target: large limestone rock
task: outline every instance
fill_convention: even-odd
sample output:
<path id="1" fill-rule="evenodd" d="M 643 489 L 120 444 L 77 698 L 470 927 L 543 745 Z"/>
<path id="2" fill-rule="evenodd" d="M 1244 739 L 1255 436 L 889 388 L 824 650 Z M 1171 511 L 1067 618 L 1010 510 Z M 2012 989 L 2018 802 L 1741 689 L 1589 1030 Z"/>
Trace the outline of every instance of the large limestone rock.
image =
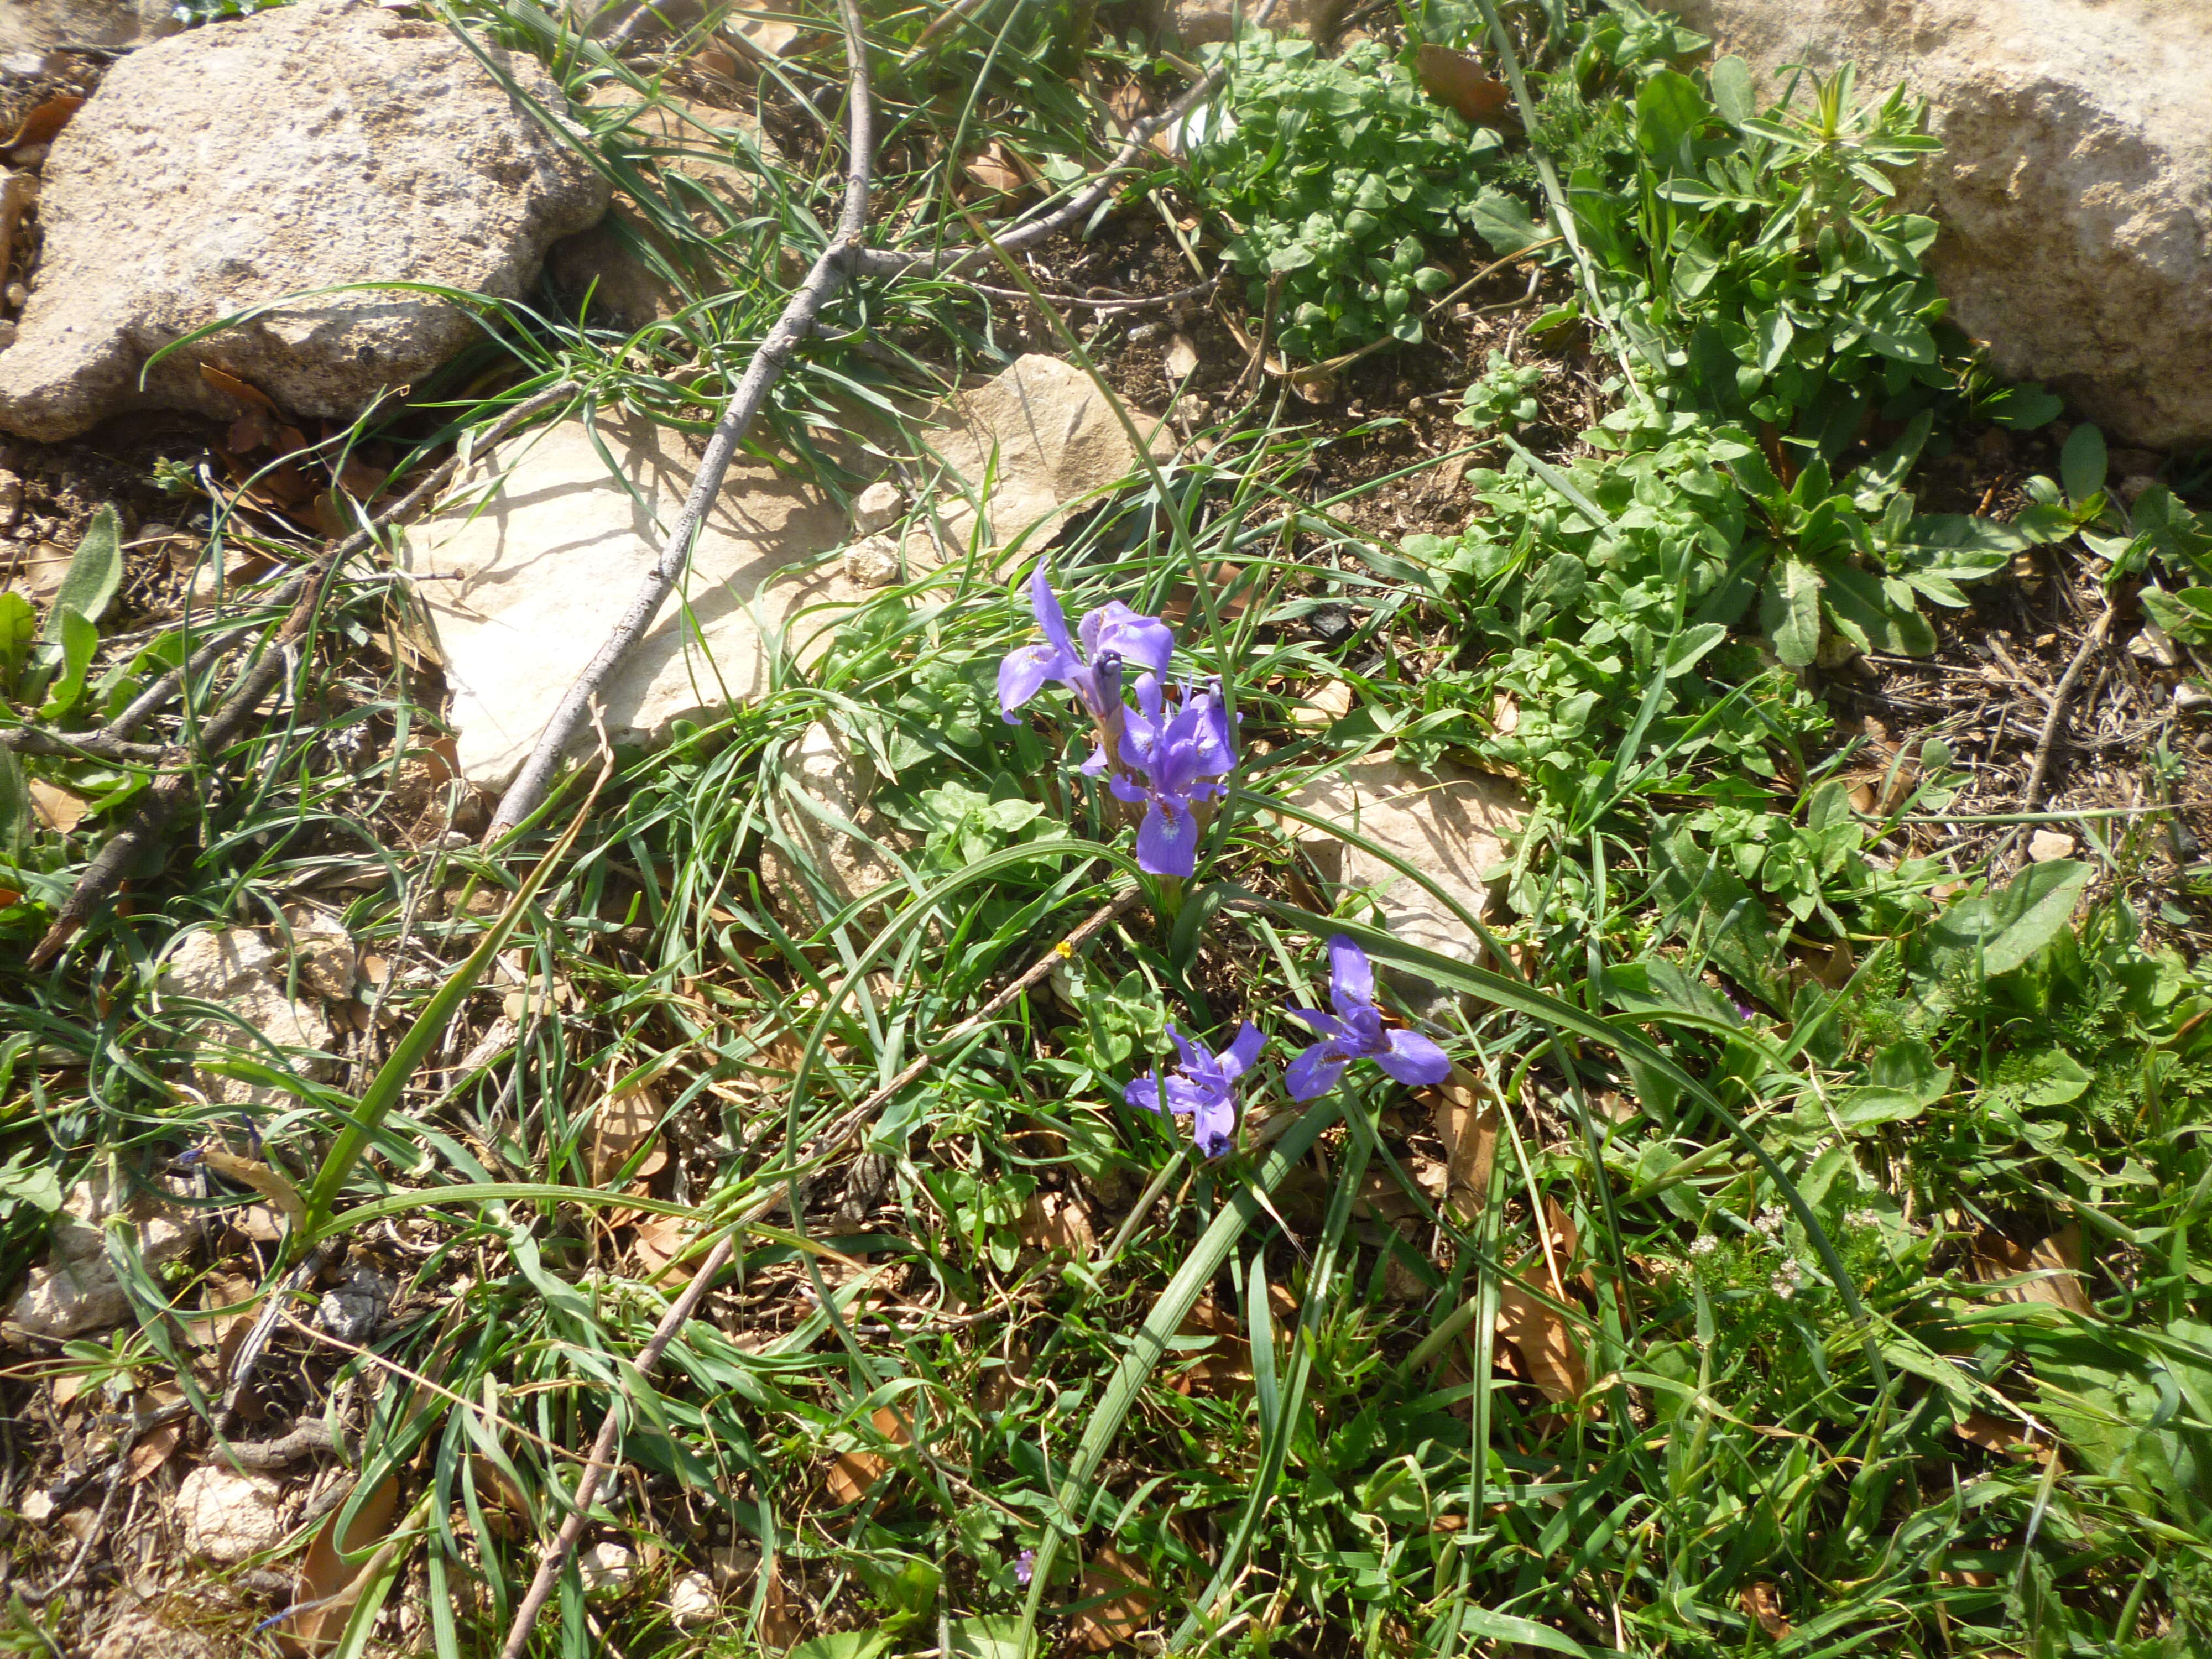
<path id="1" fill-rule="evenodd" d="M 153 405 L 228 416 L 240 411 L 198 373 L 200 361 L 216 365 L 302 416 L 349 416 L 381 390 L 424 376 L 479 335 L 479 324 L 429 295 L 383 291 L 324 295 L 258 315 L 162 362 L 142 392 L 137 381 L 149 356 L 192 330 L 287 295 L 344 283 L 418 282 L 514 298 L 534 279 L 548 244 L 597 221 L 610 199 L 608 184 L 514 100 L 450 31 L 365 0 L 307 0 L 155 42 L 121 59 L 53 144 L 40 204 L 45 239 L 39 277 L 14 345 L 0 355 L 0 427 L 45 441 L 77 435 L 117 410 Z M 559 108 L 560 92 L 537 63 L 486 41 L 481 48 L 539 105 Z"/>
<path id="2" fill-rule="evenodd" d="M 1137 451 L 1109 403 L 1084 371 L 1053 357 L 1034 353 L 1021 357 L 986 386 L 957 397 L 924 435 L 917 474 L 939 487 L 935 509 L 947 544 L 957 557 L 974 543 L 994 553 L 1018 548 L 1026 556 L 1042 549 L 1078 508 L 1102 498 L 1107 487 L 1139 469 Z M 1173 453 L 1174 439 L 1158 418 L 1133 410 L 1133 422 L 1158 458 Z M 907 556 L 914 560 L 921 536 L 908 537 Z"/>
<path id="3" fill-rule="evenodd" d="M 1857 64 L 1859 96 L 1880 97 L 1901 82 L 1932 103 L 1931 129 L 1947 148 L 1925 164 L 1924 188 L 1945 228 L 1932 259 L 1953 319 L 1988 344 L 2003 374 L 2044 380 L 2113 434 L 2149 448 L 2190 448 L 2212 442 L 2212 8 L 2197 0 L 1680 0 L 1684 20 L 1749 61 L 1775 88 L 1782 64 L 1803 64 L 1826 75 L 1846 61 Z"/>
<path id="4" fill-rule="evenodd" d="M 62 46 L 121 46 L 175 32 L 181 27 L 168 0 L 0 0 L 0 56 Z"/>
<path id="5" fill-rule="evenodd" d="M 505 788 L 557 702 L 606 640 L 617 617 L 653 565 L 664 530 L 679 509 L 695 471 L 681 436 L 640 415 L 606 413 L 593 429 L 579 418 L 524 435 L 476 464 L 449 506 L 410 531 L 406 563 L 432 616 L 446 663 L 461 775 L 482 789 Z M 763 463 L 737 463 L 695 544 L 684 607 L 666 603 L 647 634 L 617 671 L 605 694 L 605 728 L 615 743 L 652 744 L 678 719 L 696 719 L 763 690 L 773 650 L 823 644 L 835 612 L 864 597 L 843 578 L 838 561 L 809 570 L 844 539 L 844 515 L 818 491 L 781 476 Z"/>
<path id="6" fill-rule="evenodd" d="M 605 413 L 592 429 L 579 418 L 512 441 L 463 479 L 447 507 L 410 531 L 406 563 L 434 619 L 447 666 L 461 775 L 481 789 L 501 790 L 511 781 L 556 703 L 607 638 L 616 617 L 641 580 L 695 475 L 684 440 L 638 414 Z M 614 675 L 605 702 L 607 734 L 616 744 L 656 744 L 678 719 L 699 719 L 760 694 L 779 650 L 804 666 L 826 645 L 841 612 L 865 600 L 883 574 L 832 556 L 851 538 L 847 520 L 823 493 L 756 462 L 734 465 L 694 548 L 686 610 L 670 604 Z M 960 556 L 974 538 L 993 556 L 1018 543 L 1026 556 L 1041 549 L 1072 513 L 1133 470 L 1134 450 L 1108 404 L 1086 376 L 1054 359 L 1032 355 L 958 399 L 924 429 L 915 476 L 931 487 L 947 546 Z M 923 572 L 939 562 L 937 542 L 916 530 L 902 548 L 907 568 Z M 1139 415 L 1140 433 L 1159 424 Z"/>
<path id="7" fill-rule="evenodd" d="M 1291 804 L 1385 849 L 1428 877 L 1476 920 L 1485 919 L 1491 906 L 1490 885 L 1510 866 L 1510 842 L 1524 823 L 1528 805 L 1517 785 L 1495 775 L 1443 764 L 1432 773 L 1416 770 L 1386 755 L 1340 768 L 1334 775 L 1316 779 L 1287 798 Z M 1468 963 L 1478 963 L 1483 951 L 1480 938 L 1430 890 L 1386 861 L 1331 834 L 1286 817 L 1284 823 L 1332 890 L 1323 896 L 1334 902 L 1355 891 L 1373 896 L 1388 931 L 1402 940 Z"/>

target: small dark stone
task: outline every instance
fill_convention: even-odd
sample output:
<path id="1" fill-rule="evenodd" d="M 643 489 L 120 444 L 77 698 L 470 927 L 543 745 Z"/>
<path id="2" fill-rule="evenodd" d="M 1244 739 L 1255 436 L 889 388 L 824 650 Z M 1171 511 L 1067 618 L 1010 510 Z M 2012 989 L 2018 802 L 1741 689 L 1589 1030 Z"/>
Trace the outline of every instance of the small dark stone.
<path id="1" fill-rule="evenodd" d="M 1348 608 L 1340 605 L 1330 604 L 1317 607 L 1308 614 L 1307 622 L 1313 634 L 1324 643 L 1334 644 L 1340 642 L 1350 637 L 1355 628 L 1355 619 Z"/>

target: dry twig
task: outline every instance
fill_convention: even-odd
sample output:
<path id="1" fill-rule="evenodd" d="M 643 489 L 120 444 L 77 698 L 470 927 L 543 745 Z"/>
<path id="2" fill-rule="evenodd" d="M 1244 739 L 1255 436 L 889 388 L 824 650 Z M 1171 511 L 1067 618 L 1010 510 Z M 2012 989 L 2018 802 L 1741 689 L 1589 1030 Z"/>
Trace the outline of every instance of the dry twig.
<path id="1" fill-rule="evenodd" d="M 2032 813 L 2038 810 L 2053 748 L 2070 695 L 2089 660 L 2108 634 L 2114 614 L 2114 603 L 2109 597 L 2103 612 L 2093 624 L 2049 698 L 2049 713 L 2034 750 L 2031 770 L 2022 793 L 2021 811 Z"/>
<path id="2" fill-rule="evenodd" d="M 483 841 L 488 845 L 528 817 L 543 799 L 562 756 L 583 725 L 586 710 L 620 662 L 640 640 L 684 568 L 696 535 L 720 490 L 728 467 L 775 383 L 814 327 L 818 312 L 849 275 L 866 232 L 873 155 L 873 131 L 863 27 L 854 0 L 842 0 L 850 67 L 848 161 L 843 204 L 836 230 L 751 360 L 713 431 L 688 495 L 653 568 L 600 650 L 568 689 L 492 817 Z"/>

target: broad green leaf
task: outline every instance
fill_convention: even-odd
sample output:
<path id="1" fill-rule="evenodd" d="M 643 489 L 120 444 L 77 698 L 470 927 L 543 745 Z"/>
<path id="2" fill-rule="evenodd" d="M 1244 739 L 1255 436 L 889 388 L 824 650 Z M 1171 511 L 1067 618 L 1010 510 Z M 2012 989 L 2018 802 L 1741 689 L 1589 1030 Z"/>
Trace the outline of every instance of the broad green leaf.
<path id="1" fill-rule="evenodd" d="M 0 591 L 0 698 L 11 694 L 21 672 L 29 648 L 37 634 L 37 618 L 35 610 L 23 595 L 12 590 Z"/>
<path id="2" fill-rule="evenodd" d="M 1749 66 L 1744 58 L 1732 54 L 1716 60 L 1708 74 L 1715 107 L 1723 120 L 1740 129 L 1756 114 L 1755 90 Z"/>
<path id="3" fill-rule="evenodd" d="M 75 609 L 58 605 L 49 626 L 58 622 L 63 666 L 60 679 L 40 712 L 42 719 L 53 720 L 68 716 L 82 697 L 87 674 L 100 642 L 96 624 Z"/>
<path id="4" fill-rule="evenodd" d="M 1863 648 L 1911 656 L 1925 656 L 1935 651 L 1937 642 L 1932 626 L 1920 616 L 1908 592 L 1901 603 L 1881 579 L 1837 559 L 1826 563 L 1825 596 L 1840 631 Z"/>
<path id="5" fill-rule="evenodd" d="M 1493 187 L 1484 188 L 1468 213 L 1471 228 L 1501 257 L 1519 253 L 1550 236 L 1549 228 L 1533 219 L 1527 205 L 1519 199 Z"/>
<path id="6" fill-rule="evenodd" d="M 1663 164 L 1674 164 L 1683 161 L 1683 143 L 1695 135 L 1712 110 L 1689 76 L 1670 69 L 1661 69 L 1639 90 L 1636 101 L 1638 140 L 1647 153 Z"/>
<path id="7" fill-rule="evenodd" d="M 1820 637 L 1820 575 L 1814 567 L 1793 556 L 1780 559 L 1771 578 L 1764 618 L 1767 632 L 1781 662 L 1792 669 L 1808 667 L 1816 658 Z"/>
<path id="8" fill-rule="evenodd" d="M 2139 592 L 2138 599 L 2148 617 L 2174 639 L 2192 644 L 2212 643 L 2212 588 L 2190 587 L 2171 594 L 2155 586 L 2147 586 Z"/>
<path id="9" fill-rule="evenodd" d="M 0 747 L 0 852 L 12 856 L 21 845 L 30 820 L 30 801 L 26 778 L 19 760 L 12 748 Z"/>
<path id="10" fill-rule="evenodd" d="M 57 623 L 66 612 L 73 611 L 89 623 L 97 623 L 118 590 L 124 572 L 119 520 L 112 506 L 103 506 L 94 514 L 56 593 L 46 636 L 50 641 L 64 642 Z"/>
<path id="11" fill-rule="evenodd" d="M 788 1650 L 787 1659 L 873 1659 L 890 1647 L 893 1637 L 882 1630 L 845 1632 L 819 1636 L 801 1642 Z"/>
<path id="12" fill-rule="evenodd" d="M 1978 958 L 1984 973 L 1995 976 L 2021 967 L 2050 945 L 2068 925 L 2075 904 L 2094 873 L 2091 866 L 2076 860 L 2058 860 L 2027 866 L 1999 893 L 1959 901 L 1938 918 L 1927 934 L 1939 969 L 1950 960 Z"/>
<path id="13" fill-rule="evenodd" d="M 1023 1659 L 1024 1644 L 1018 1616 L 1010 1614 L 999 1614 L 952 1620 L 949 1627 L 948 1654 L 954 1659 Z"/>
<path id="14" fill-rule="evenodd" d="M 1755 320 L 1754 330 L 1759 349 L 1758 365 L 1762 374 L 1771 374 L 1784 360 L 1795 337 L 1795 325 L 1779 307 L 1761 313 Z"/>
<path id="15" fill-rule="evenodd" d="M 2094 424 L 2085 423 L 2072 429 L 2063 448 L 2060 463 L 2060 477 L 2068 501 L 2078 507 L 2103 489 L 2107 475 L 2107 452 L 2101 433 Z"/>

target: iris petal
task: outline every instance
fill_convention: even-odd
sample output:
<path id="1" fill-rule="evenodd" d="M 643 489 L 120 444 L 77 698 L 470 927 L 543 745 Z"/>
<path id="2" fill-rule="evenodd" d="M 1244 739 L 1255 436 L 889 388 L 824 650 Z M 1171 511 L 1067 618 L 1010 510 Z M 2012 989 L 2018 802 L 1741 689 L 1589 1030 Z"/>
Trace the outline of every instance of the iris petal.
<path id="1" fill-rule="evenodd" d="M 1364 952 L 1352 939 L 1338 934 L 1328 940 L 1328 950 L 1331 965 L 1331 1000 L 1340 1015 L 1348 1018 L 1355 1008 L 1373 1006 L 1374 986 L 1371 965 Z"/>
<path id="2" fill-rule="evenodd" d="M 1334 1089 L 1348 1062 L 1333 1043 L 1326 1040 L 1307 1048 L 1291 1061 L 1285 1073 L 1285 1087 L 1294 1101 L 1304 1102 L 1313 1100 Z"/>
<path id="3" fill-rule="evenodd" d="M 1374 1055 L 1378 1064 L 1390 1077 L 1407 1085 L 1431 1085 L 1443 1082 L 1451 1073 L 1451 1062 L 1443 1049 L 1430 1039 L 1408 1030 L 1390 1031 L 1386 1048 Z"/>

